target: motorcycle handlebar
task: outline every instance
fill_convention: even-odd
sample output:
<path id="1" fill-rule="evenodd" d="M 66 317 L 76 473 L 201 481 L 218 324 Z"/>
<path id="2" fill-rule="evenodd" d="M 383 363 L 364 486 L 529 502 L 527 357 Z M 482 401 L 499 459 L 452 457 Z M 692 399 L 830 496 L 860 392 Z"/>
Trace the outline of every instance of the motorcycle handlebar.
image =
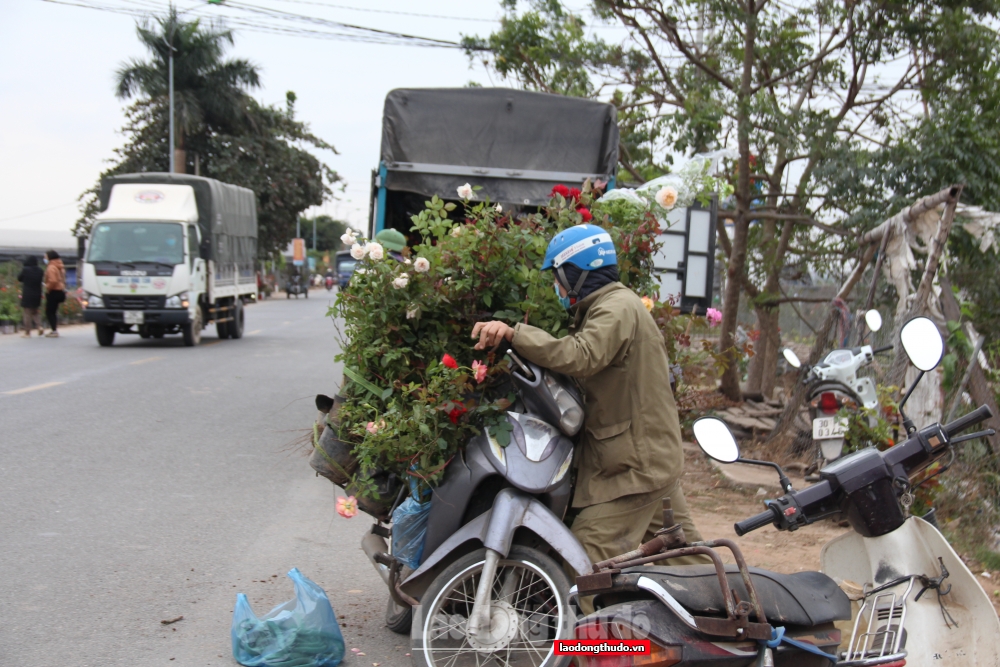
<path id="1" fill-rule="evenodd" d="M 945 434 L 949 437 L 966 429 L 975 424 L 985 421 L 993 416 L 988 406 L 983 405 L 972 412 L 942 427 Z"/>
<path id="2" fill-rule="evenodd" d="M 773 523 L 777 519 L 774 512 L 771 508 L 752 517 L 735 523 L 734 528 L 737 535 L 741 537 L 747 533 Z"/>
<path id="3" fill-rule="evenodd" d="M 873 354 L 878 354 L 884 352 L 891 351 L 894 347 L 892 344 L 880 347 L 873 350 Z"/>

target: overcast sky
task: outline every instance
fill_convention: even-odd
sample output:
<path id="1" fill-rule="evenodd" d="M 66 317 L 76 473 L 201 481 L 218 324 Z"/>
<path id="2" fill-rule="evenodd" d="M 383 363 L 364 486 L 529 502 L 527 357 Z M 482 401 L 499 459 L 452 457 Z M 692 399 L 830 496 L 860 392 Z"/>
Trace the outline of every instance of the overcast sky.
<path id="1" fill-rule="evenodd" d="M 147 57 L 135 34 L 135 17 L 36 0 L 5 0 L 0 36 L 0 229 L 69 229 L 79 215 L 75 199 L 94 183 L 115 148 L 122 145 L 123 103 L 113 95 L 113 74 L 118 65 L 132 56 Z M 461 50 L 360 43 L 263 33 L 231 24 L 237 30 L 235 47 L 227 55 L 246 58 L 261 66 L 264 87 L 253 94 L 265 102 L 284 104 L 285 92 L 292 89 L 298 95 L 297 115 L 341 154 L 324 153 L 319 156 L 347 179 L 347 190 L 323 208 L 359 226 L 367 219 L 370 171 L 378 162 L 382 105 L 387 92 L 398 87 L 456 87 L 475 81 L 489 86 L 491 82 L 481 65 L 473 68 Z M 248 4 L 354 24 L 448 40 L 458 40 L 461 34 L 489 34 L 500 14 L 498 1 L 420 0 L 249 0 Z M 166 0 L 64 0 L 147 11 L 166 9 Z M 178 9 L 229 17 L 247 16 L 230 8 L 210 6 L 199 0 L 180 0 Z M 434 18 L 386 12 L 405 12 L 461 18 Z M 272 19 L 260 18 L 260 22 L 276 24 Z"/>

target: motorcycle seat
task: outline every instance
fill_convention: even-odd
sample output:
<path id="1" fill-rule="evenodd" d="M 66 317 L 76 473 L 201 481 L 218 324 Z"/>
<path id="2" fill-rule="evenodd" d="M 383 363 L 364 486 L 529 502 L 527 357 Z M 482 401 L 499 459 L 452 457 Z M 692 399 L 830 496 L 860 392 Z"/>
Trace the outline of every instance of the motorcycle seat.
<path id="1" fill-rule="evenodd" d="M 801 572 L 793 574 L 783 574 L 755 568 L 749 568 L 754 585 L 768 622 L 775 625 L 814 626 L 839 620 L 850 620 L 852 615 L 850 599 L 831 578 L 819 572 Z M 725 614 L 724 600 L 716 572 L 713 565 L 688 565 L 684 566 L 640 566 L 623 570 L 623 574 L 646 576 L 656 581 L 682 605 L 695 615 L 717 616 Z M 730 589 L 735 589 L 740 600 L 750 600 L 736 565 L 725 565 Z"/>

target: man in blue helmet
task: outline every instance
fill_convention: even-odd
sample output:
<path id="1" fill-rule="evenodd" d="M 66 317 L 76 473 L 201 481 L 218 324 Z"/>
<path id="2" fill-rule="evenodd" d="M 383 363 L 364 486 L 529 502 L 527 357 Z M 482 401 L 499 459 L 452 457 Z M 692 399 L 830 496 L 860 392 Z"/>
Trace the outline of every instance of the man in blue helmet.
<path id="1" fill-rule="evenodd" d="M 564 230 L 549 243 L 542 269 L 554 271 L 556 294 L 573 317 L 568 336 L 558 340 L 543 330 L 522 323 L 512 327 L 498 321 L 476 323 L 471 336 L 479 339 L 475 349 L 490 349 L 506 338 L 520 355 L 538 365 L 575 377 L 585 394 L 586 423 L 576 454 L 577 475 L 572 507 L 579 510 L 571 528 L 594 562 L 632 550 L 652 538 L 662 521 L 662 498 L 670 498 L 676 520 L 681 523 L 689 542 L 702 540 L 689 515 L 681 484 L 684 461 L 677 410 L 669 384 L 669 363 L 662 334 L 639 297 L 619 281 L 616 250 L 610 235 L 600 226 L 584 224 Z M 670 563 L 706 562 L 696 557 L 675 560 Z"/>

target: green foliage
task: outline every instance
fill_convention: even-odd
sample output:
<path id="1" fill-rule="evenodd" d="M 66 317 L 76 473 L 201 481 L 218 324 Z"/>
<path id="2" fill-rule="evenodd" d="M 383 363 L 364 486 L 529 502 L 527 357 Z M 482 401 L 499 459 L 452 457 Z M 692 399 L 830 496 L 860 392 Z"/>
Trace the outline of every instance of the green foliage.
<path id="1" fill-rule="evenodd" d="M 512 217 L 487 201 L 458 204 L 433 197 L 411 221 L 422 241 L 407 250 L 405 262 L 368 255 L 360 262 L 348 288 L 339 293 L 330 315 L 343 322 L 342 353 L 336 358 L 345 364 L 345 395 L 349 398 L 340 412 L 341 438 L 352 442 L 361 467 L 357 482 L 364 483 L 374 469 L 390 469 L 434 486 L 448 461 L 472 436 L 487 428 L 502 447 L 509 441 L 509 429 L 501 417 L 513 398 L 505 360 L 473 351 L 470 336 L 474 323 L 495 318 L 513 325 L 523 321 L 560 337 L 567 334 L 568 315 L 555 297 L 552 273 L 540 271 L 548 241 L 559 231 L 582 221 L 581 209 L 590 209 L 594 223 L 607 229 L 616 243 L 622 280 L 641 296 L 655 296 L 656 285 L 650 272 L 658 226 L 651 205 L 628 204 L 621 201 L 595 202 L 589 183 L 576 200 L 556 194 L 541 213 Z M 659 310 L 670 349 L 676 350 L 673 334 L 686 328 L 672 311 Z M 482 383 L 475 381 L 475 368 L 485 363 L 489 370 Z M 455 370 L 441 363 L 446 353 L 458 362 Z"/>
<path id="2" fill-rule="evenodd" d="M 300 217 L 301 230 L 309 245 L 311 245 L 312 226 L 314 219 L 316 224 L 316 240 L 317 246 L 315 250 L 322 252 L 335 252 L 342 249 L 341 236 L 348 230 L 348 225 L 344 222 L 335 219 L 322 213 L 314 218 Z"/>
<path id="3" fill-rule="evenodd" d="M 21 269 L 21 265 L 17 262 L 10 261 L 0 264 L 0 320 L 11 321 L 20 323 L 22 319 L 22 313 L 20 305 L 20 283 L 15 279 Z"/>

